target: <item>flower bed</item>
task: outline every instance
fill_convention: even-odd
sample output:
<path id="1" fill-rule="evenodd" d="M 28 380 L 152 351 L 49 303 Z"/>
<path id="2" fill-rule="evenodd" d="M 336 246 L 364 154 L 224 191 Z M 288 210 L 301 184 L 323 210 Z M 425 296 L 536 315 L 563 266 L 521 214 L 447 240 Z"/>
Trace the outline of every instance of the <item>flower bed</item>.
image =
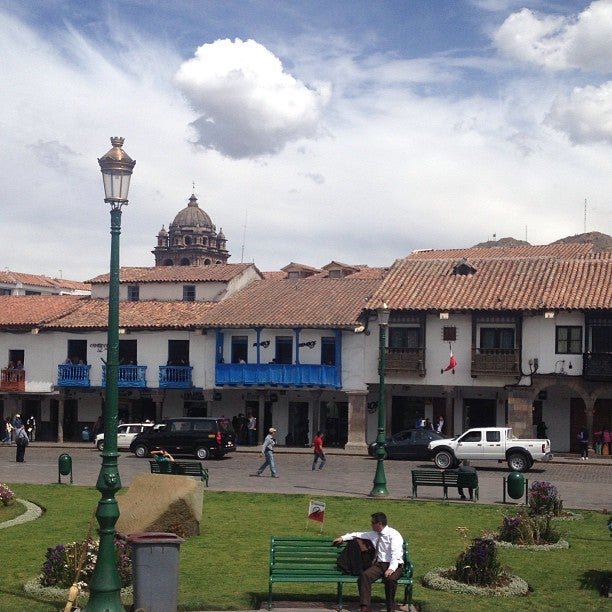
<path id="1" fill-rule="evenodd" d="M 505 585 L 497 586 L 481 586 L 460 582 L 452 577 L 454 573 L 454 568 L 436 568 L 425 574 L 423 581 L 423 585 L 431 589 L 461 594 L 500 597 L 525 596 L 529 591 L 529 587 L 526 581 L 518 576 L 509 574 L 505 575 Z"/>

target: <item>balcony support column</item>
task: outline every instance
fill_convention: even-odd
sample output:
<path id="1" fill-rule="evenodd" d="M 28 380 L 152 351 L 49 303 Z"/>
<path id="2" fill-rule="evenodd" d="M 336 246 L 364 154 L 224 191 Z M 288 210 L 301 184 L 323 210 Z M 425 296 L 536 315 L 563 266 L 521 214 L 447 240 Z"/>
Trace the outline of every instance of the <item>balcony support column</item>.
<path id="1" fill-rule="evenodd" d="M 508 391 L 508 421 L 507 426 L 512 428 L 514 435 L 520 438 L 533 438 L 532 418 L 533 390 L 526 388 L 524 389 L 516 388 Z"/>
<path id="2" fill-rule="evenodd" d="M 348 400 L 348 438 L 344 449 L 354 451 L 367 452 L 367 442 L 366 438 L 367 432 L 367 391 L 350 391 L 346 393 Z"/>

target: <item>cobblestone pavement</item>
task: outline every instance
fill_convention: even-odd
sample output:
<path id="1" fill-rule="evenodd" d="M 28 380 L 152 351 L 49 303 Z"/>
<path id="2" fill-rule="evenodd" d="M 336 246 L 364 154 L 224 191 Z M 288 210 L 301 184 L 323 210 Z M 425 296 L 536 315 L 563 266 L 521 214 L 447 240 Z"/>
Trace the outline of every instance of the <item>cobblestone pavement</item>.
<path id="1" fill-rule="evenodd" d="M 279 448 L 276 455 L 279 478 L 271 479 L 268 472 L 260 478 L 249 477 L 263 461 L 256 447 L 242 447 L 222 460 L 210 460 L 205 462 L 210 474 L 210 489 L 257 492 L 302 493 L 308 495 L 329 495 L 367 497 L 372 487 L 376 461 L 363 454 L 349 454 L 333 449 L 327 450 L 328 462 L 323 470 L 311 471 L 311 449 Z M 547 480 L 556 485 L 566 508 L 600 510 L 612 510 L 612 458 L 592 456 L 589 461 L 581 461 L 577 456 L 557 457 L 552 463 L 536 463 L 531 471 L 525 474 L 526 481 Z M 58 456 L 65 452 L 72 456 L 74 484 L 95 485 L 101 462 L 99 452 L 90 444 L 69 444 L 37 443 L 31 443 L 26 452 L 26 464 L 15 463 L 15 446 L 0 445 L 0 481 L 44 484 L 58 482 Z M 503 479 L 509 472 L 507 465 L 489 461 L 471 463 L 479 470 L 480 503 L 501 503 L 503 499 Z M 432 462 L 396 461 L 385 461 L 385 471 L 390 498 L 409 500 L 411 495 L 411 469 L 415 467 L 434 467 Z M 129 486 L 134 475 L 150 471 L 148 460 L 136 458 L 132 453 L 120 452 L 119 467 L 123 487 Z M 441 500 L 442 496 L 441 488 L 419 488 L 419 499 Z M 450 499 L 459 503 L 456 491 L 450 491 Z M 62 477 L 62 482 L 69 482 L 69 477 Z M 507 502 L 520 503 L 511 499 L 507 498 Z"/>

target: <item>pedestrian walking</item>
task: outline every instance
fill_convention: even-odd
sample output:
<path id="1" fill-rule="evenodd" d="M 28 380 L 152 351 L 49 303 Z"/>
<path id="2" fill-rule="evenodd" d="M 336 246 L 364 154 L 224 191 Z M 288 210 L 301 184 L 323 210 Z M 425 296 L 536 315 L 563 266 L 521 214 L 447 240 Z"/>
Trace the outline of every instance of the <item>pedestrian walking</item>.
<path id="1" fill-rule="evenodd" d="M 256 445 L 257 441 L 257 418 L 251 413 L 249 413 L 247 422 L 248 436 L 248 444 L 252 446 Z"/>
<path id="2" fill-rule="evenodd" d="M 23 422 L 18 429 L 16 429 L 15 437 L 16 447 L 16 462 L 25 462 L 25 449 L 29 443 L 29 439 L 25 430 Z"/>
<path id="3" fill-rule="evenodd" d="M 270 428 L 262 446 L 262 453 L 265 459 L 263 463 L 254 475 L 255 476 L 261 476 L 263 471 L 269 466 L 271 473 L 271 477 L 277 478 L 276 467 L 274 457 L 274 448 L 276 444 L 276 440 L 275 435 L 277 431 L 275 428 Z"/>
<path id="4" fill-rule="evenodd" d="M 588 431 L 586 427 L 582 427 L 577 437 L 580 445 L 581 457 L 582 460 L 588 460 L 588 448 L 589 438 Z"/>
<path id="5" fill-rule="evenodd" d="M 312 466 L 313 472 L 316 468 L 317 462 L 320 461 L 319 470 L 323 468 L 326 462 L 326 458 L 325 454 L 323 450 L 323 443 L 322 432 L 318 431 L 313 441 L 313 446 L 314 456 Z"/>

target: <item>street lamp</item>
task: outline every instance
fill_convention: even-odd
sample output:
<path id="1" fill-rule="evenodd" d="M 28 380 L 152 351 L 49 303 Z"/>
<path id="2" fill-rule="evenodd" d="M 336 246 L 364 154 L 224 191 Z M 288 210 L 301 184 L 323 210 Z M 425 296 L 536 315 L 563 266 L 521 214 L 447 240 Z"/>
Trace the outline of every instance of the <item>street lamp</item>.
<path id="1" fill-rule="evenodd" d="M 385 419 L 386 415 L 385 404 L 385 367 L 386 345 L 386 333 L 390 314 L 390 310 L 385 302 L 377 309 L 377 313 L 379 328 L 379 388 L 378 411 L 378 424 L 376 444 L 376 454 L 377 464 L 376 471 L 370 496 L 377 497 L 382 497 L 388 495 L 387 485 L 384 468 L 385 450 Z"/>
<path id="2" fill-rule="evenodd" d="M 99 526 L 100 543 L 96 564 L 89 586 L 90 598 L 86 608 L 87 612 L 124 612 L 120 597 L 121 584 L 116 565 L 114 547 L 115 525 L 120 515 L 115 495 L 121 487 L 118 465 L 117 436 L 118 414 L 119 334 L 119 264 L 121 221 L 121 207 L 128 204 L 129 183 L 135 163 L 122 148 L 124 137 L 111 137 L 112 148 L 98 160 L 103 177 L 106 203 L 110 204 L 111 224 L 111 247 L 108 312 L 106 377 L 106 400 L 104 414 L 104 446 L 102 454 L 102 464 L 96 485 L 101 494 L 96 513 Z"/>

